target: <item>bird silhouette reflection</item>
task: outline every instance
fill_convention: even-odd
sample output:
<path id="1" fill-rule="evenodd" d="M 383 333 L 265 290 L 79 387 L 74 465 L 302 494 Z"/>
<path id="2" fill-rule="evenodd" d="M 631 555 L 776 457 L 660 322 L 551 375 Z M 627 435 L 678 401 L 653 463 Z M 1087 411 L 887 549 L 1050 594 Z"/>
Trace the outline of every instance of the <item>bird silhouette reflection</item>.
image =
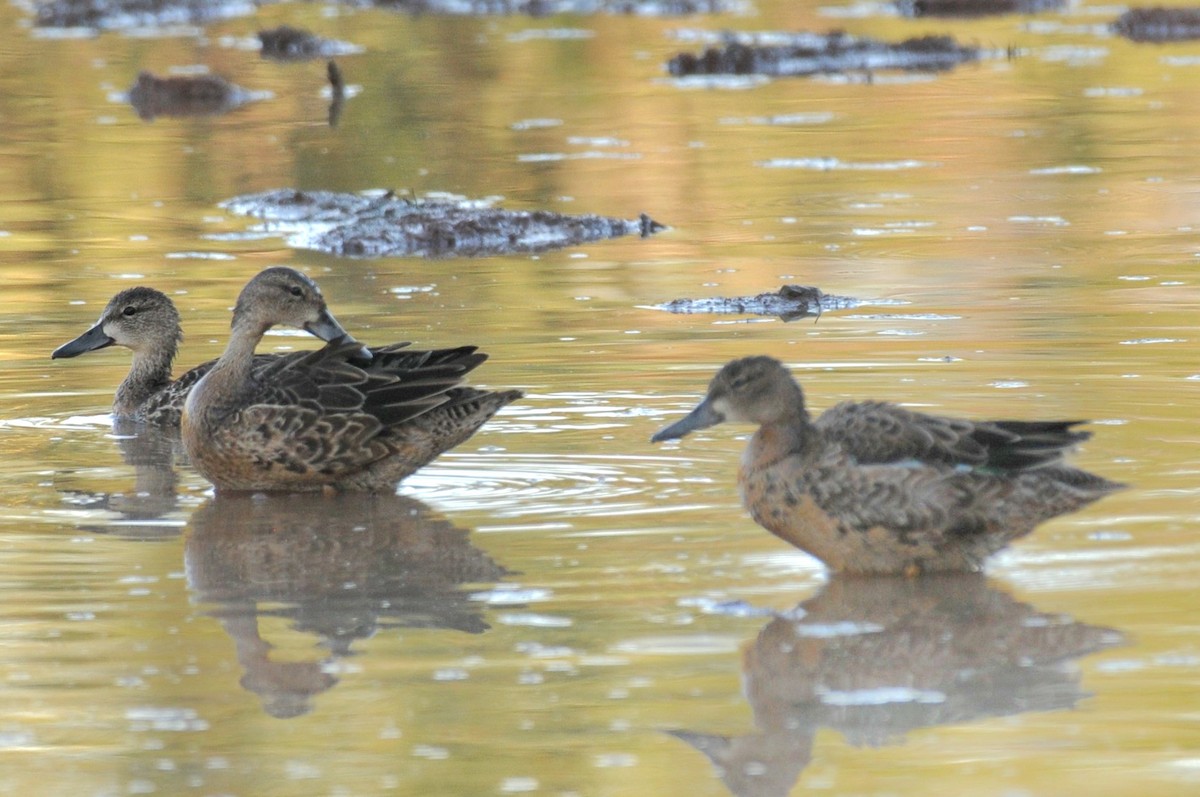
<path id="1" fill-rule="evenodd" d="M 352 644 L 387 628 L 444 629 L 478 635 L 487 629 L 480 603 L 471 599 L 468 586 L 501 581 L 509 572 L 470 542 L 469 534 L 415 499 L 395 495 L 232 494 L 215 496 L 192 516 L 185 540 L 186 577 L 197 601 L 208 604 L 236 645 L 238 659 L 245 672 L 240 684 L 259 695 L 267 712 L 281 718 L 310 712 L 312 698 L 336 685 L 334 661 L 352 654 Z M 261 618 L 285 617 L 294 630 L 317 637 L 326 655 L 313 661 L 277 661 L 272 658 L 273 646 L 259 634 Z"/>
<path id="2" fill-rule="evenodd" d="M 1073 660 L 1123 643 L 1123 634 L 1113 629 L 1085 624 L 1066 616 L 1042 612 L 990 585 L 982 574 L 964 574 L 916 578 L 835 578 L 812 598 L 769 622 L 744 652 L 743 683 L 758 731 L 736 738 L 678 729 L 670 733 L 708 756 L 728 789 L 739 797 L 782 797 L 788 794 L 812 757 L 815 734 L 823 727 L 837 731 L 853 746 L 868 748 L 902 743 L 909 732 L 926 727 L 961 724 L 984 718 L 1072 708 L 1087 695 Z"/>

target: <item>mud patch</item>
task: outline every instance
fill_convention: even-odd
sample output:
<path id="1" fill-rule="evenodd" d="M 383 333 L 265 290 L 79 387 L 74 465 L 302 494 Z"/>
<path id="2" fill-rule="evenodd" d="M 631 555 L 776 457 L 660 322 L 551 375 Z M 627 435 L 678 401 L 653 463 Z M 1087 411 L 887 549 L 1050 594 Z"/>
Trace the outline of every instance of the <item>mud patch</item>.
<path id="1" fill-rule="evenodd" d="M 700 54 L 679 53 L 666 66 L 673 77 L 705 75 L 759 75 L 773 77 L 790 77 L 886 70 L 919 71 L 945 71 L 964 63 L 978 60 L 982 56 L 979 48 L 959 45 L 949 36 L 925 36 L 892 43 L 854 36 L 839 31 L 826 34 L 806 33 L 726 34 L 723 46 L 709 48 Z"/>
<path id="2" fill-rule="evenodd" d="M 370 5 L 415 14 L 469 15 L 474 16 L 499 15 L 525 15 L 539 17 L 567 14 L 580 16 L 598 14 L 627 15 L 656 17 L 743 12 L 749 10 L 751 4 L 743 0 L 474 0 L 468 3 L 461 0 L 377 0 Z"/>
<path id="3" fill-rule="evenodd" d="M 1133 9 L 1123 14 L 1113 23 L 1112 28 L 1115 33 L 1136 42 L 1166 42 L 1192 40 L 1200 38 L 1200 9 L 1155 7 Z"/>
<path id="4" fill-rule="evenodd" d="M 787 322 L 809 317 L 819 317 L 824 311 L 856 308 L 866 304 L 879 304 L 884 302 L 861 300 L 852 297 L 828 294 L 813 286 L 785 285 L 777 291 L 749 297 L 715 297 L 695 299 L 676 299 L 650 308 L 680 314 L 733 314 L 773 316 Z"/>
<path id="5" fill-rule="evenodd" d="M 207 0 L 54 0 L 36 5 L 35 25 L 44 28 L 90 28 L 110 30 L 146 27 L 150 28 L 177 25 L 195 25 L 254 14 L 263 1 L 231 0 L 227 2 L 211 2 Z"/>
<path id="6" fill-rule="evenodd" d="M 393 256 L 413 256 L 434 258 L 539 252 L 628 235 L 647 237 L 667 228 L 644 214 L 631 220 L 593 215 L 569 215 L 546 211 L 515 211 L 493 207 L 491 201 L 435 197 L 403 198 L 391 192 L 375 195 L 283 189 L 236 197 L 220 204 L 230 212 L 264 220 L 263 231 L 282 234 L 291 246 L 347 257 L 366 258 Z"/>
<path id="7" fill-rule="evenodd" d="M 322 38 L 306 30 L 284 25 L 272 29 L 260 30 L 257 35 L 261 45 L 260 55 L 265 59 L 288 62 L 312 60 L 323 58 L 360 53 L 363 49 L 350 43 Z"/>
<path id="8" fill-rule="evenodd" d="M 127 96 L 128 101 L 142 119 L 149 121 L 159 116 L 181 117 L 192 116 L 210 116 L 224 114 L 247 103 L 269 97 L 269 93 L 248 91 L 216 75 L 157 77 L 147 72 L 141 72 Z"/>
<path id="9" fill-rule="evenodd" d="M 1066 0 L 898 0 L 896 7 L 901 15 L 907 17 L 943 17 L 966 18 L 1012 14 L 1033 14 L 1062 9 L 1066 6 Z"/>
<path id="10" fill-rule="evenodd" d="M 470 0 L 340 0 L 340 4 L 355 7 L 370 6 L 417 15 L 490 16 L 522 15 L 536 17 L 568 14 L 580 16 L 600 14 L 663 17 L 744 12 L 751 8 L 748 0 Z M 282 0 L 227 0 L 215 2 L 208 0 L 50 0 L 36 5 L 35 25 L 42 28 L 89 28 L 105 30 L 166 27 L 181 25 L 201 25 L 220 20 L 254 15 L 260 6 L 273 4 Z M 317 54 L 309 57 L 326 57 L 330 54 Z"/>

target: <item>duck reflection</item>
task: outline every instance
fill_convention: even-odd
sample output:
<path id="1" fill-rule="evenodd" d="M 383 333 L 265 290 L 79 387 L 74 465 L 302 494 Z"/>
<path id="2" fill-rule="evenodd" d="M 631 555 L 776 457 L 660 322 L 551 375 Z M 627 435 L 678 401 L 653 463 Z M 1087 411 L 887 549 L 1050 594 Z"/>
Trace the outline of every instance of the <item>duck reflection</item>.
<path id="1" fill-rule="evenodd" d="M 464 586 L 501 580 L 509 572 L 471 544 L 468 534 L 414 499 L 388 494 L 296 495 L 233 494 L 217 496 L 193 514 L 185 542 L 187 580 L 198 601 L 216 605 L 212 612 L 233 639 L 244 674 L 240 685 L 259 695 L 267 712 L 276 717 L 294 717 L 311 711 L 311 699 L 338 683 L 330 668 L 338 658 L 352 655 L 351 645 L 385 628 L 439 628 L 477 634 L 489 628 Z M 329 653 L 319 661 L 272 661 L 272 645 L 260 636 L 260 617 L 287 617 L 295 630 L 317 636 Z"/>
<path id="2" fill-rule="evenodd" d="M 980 718 L 1070 708 L 1087 695 L 1070 661 L 1123 643 L 1123 635 L 1112 629 L 1084 624 L 1062 615 L 1043 613 L 989 585 L 983 575 L 967 574 L 919 578 L 834 578 L 820 593 L 767 624 L 744 654 L 744 687 L 759 732 L 735 738 L 685 731 L 671 733 L 707 755 L 728 788 L 739 797 L 780 797 L 787 795 L 811 758 L 814 735 L 823 726 L 840 732 L 852 745 L 870 747 L 902 743 L 906 732 L 923 727 L 963 723 Z"/>
<path id="3" fill-rule="evenodd" d="M 183 528 L 183 516 L 172 516 L 179 506 L 177 464 L 187 462 L 178 433 L 128 421 L 118 420 L 113 423 L 113 433 L 125 464 L 133 469 L 134 481 L 132 490 L 117 492 L 84 492 L 72 489 L 60 489 L 67 501 L 75 507 L 109 513 L 113 516 L 101 524 L 91 523 L 80 526 L 87 531 L 137 539 L 161 539 L 178 536 Z"/>

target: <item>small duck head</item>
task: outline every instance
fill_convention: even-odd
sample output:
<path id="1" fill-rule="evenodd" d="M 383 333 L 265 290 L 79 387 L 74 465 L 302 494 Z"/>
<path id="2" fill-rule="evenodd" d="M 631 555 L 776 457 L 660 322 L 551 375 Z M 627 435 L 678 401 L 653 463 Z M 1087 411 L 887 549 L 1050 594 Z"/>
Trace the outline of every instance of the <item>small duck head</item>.
<path id="1" fill-rule="evenodd" d="M 713 378 L 703 401 L 684 418 L 660 430 L 651 439 L 651 443 L 680 438 L 692 431 L 712 426 L 725 421 L 763 425 L 807 418 L 802 391 L 785 366 L 778 360 L 765 356 L 752 356 L 728 362 Z"/>
<path id="2" fill-rule="evenodd" d="M 180 316 L 172 300 L 160 291 L 146 287 L 134 287 L 119 292 L 108 302 L 96 324 L 80 336 L 53 351 L 52 359 L 69 358 L 114 345 L 126 347 L 137 353 L 145 352 L 173 357 L 182 338 Z"/>
<path id="3" fill-rule="evenodd" d="M 295 269 L 287 267 L 271 267 L 259 273 L 243 289 L 235 305 L 232 324 L 234 328 L 247 325 L 261 332 L 278 325 L 301 329 L 327 342 L 354 341 L 329 311 L 320 289 L 313 280 Z M 369 361 L 372 355 L 364 346 L 360 355 Z"/>

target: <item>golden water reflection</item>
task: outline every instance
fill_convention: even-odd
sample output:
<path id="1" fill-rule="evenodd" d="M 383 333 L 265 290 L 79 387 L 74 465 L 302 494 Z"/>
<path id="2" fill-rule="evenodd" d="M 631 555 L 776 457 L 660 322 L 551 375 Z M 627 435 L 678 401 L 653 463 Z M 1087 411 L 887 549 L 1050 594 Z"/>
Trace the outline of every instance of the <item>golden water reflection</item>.
<path id="1" fill-rule="evenodd" d="M 193 514 L 185 538 L 186 578 L 196 600 L 206 605 L 236 645 L 237 658 L 244 671 L 240 686 L 259 695 L 268 714 L 289 718 L 311 711 L 313 698 L 337 685 L 336 661 L 354 655 L 352 644 L 389 628 L 422 628 L 481 634 L 490 627 L 466 587 L 501 581 L 509 572 L 472 543 L 469 534 L 415 499 L 393 495 L 274 495 L 237 493 L 216 496 Z M 273 645 L 260 635 L 260 617 L 286 617 L 294 631 L 313 637 L 325 651 L 320 657 L 299 661 L 281 661 L 272 656 Z"/>
<path id="2" fill-rule="evenodd" d="M 1086 624 L 1062 615 L 1044 613 L 996 588 L 981 574 L 963 574 L 921 578 L 835 578 L 811 598 L 768 622 L 745 652 L 743 666 L 744 688 L 758 731 L 734 738 L 680 729 L 672 733 L 710 758 L 726 786 L 738 797 L 785 797 L 811 761 L 814 737 L 822 728 L 838 731 L 852 746 L 866 748 L 903 744 L 909 731 L 1028 712 L 1071 709 L 1088 696 L 1072 663 L 1084 656 L 1123 644 L 1124 634 L 1114 629 Z"/>

